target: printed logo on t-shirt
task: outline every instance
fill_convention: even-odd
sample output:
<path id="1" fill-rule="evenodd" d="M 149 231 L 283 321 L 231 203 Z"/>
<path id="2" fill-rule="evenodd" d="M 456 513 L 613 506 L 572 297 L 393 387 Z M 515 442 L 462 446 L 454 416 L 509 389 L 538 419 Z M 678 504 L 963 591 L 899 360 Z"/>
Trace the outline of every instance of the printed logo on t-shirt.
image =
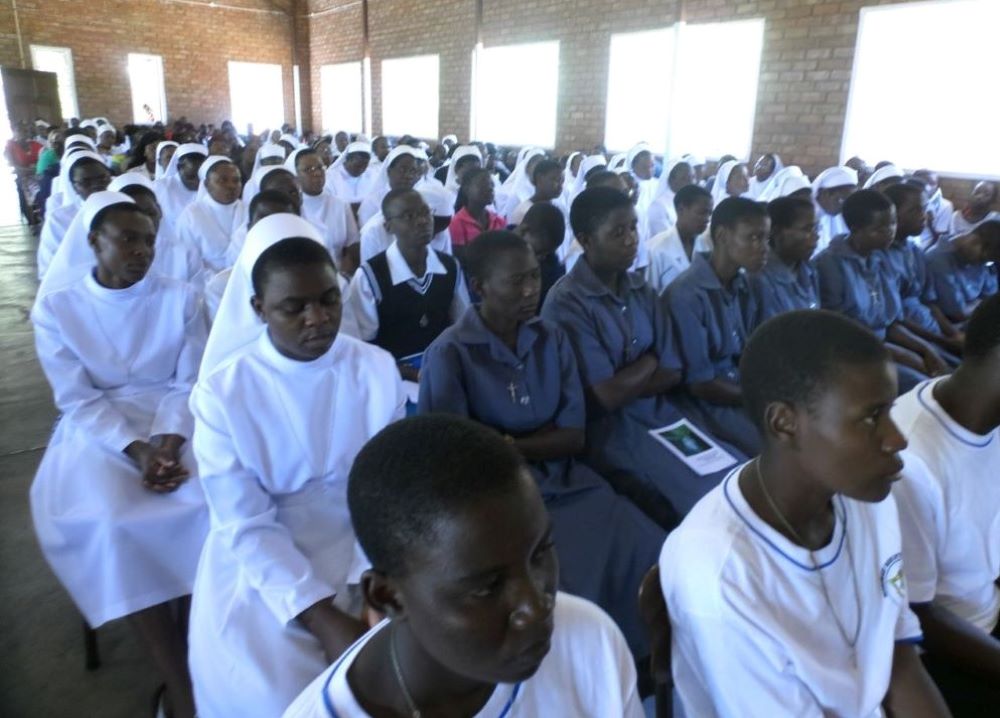
<path id="1" fill-rule="evenodd" d="M 901 553 L 896 553 L 888 558 L 880 570 L 882 592 L 884 597 L 905 598 L 906 592 L 906 587 L 905 578 L 903 572 Z"/>

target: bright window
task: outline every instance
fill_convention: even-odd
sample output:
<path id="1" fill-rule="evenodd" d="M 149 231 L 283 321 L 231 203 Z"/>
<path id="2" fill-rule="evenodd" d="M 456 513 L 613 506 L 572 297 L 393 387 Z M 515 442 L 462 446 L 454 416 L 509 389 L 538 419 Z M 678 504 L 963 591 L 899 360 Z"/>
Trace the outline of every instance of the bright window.
<path id="1" fill-rule="evenodd" d="M 362 115 L 362 62 L 351 62 L 320 66 L 321 107 L 323 128 L 326 132 L 333 133 L 343 130 L 349 133 L 356 133 L 362 131 L 363 120 Z"/>
<path id="2" fill-rule="evenodd" d="M 228 65 L 231 106 L 231 119 L 239 132 L 246 132 L 249 124 L 253 126 L 253 133 L 259 134 L 265 130 L 278 130 L 285 121 L 284 100 L 281 65 L 230 61 Z"/>
<path id="3" fill-rule="evenodd" d="M 675 33 L 673 28 L 611 35 L 610 56 L 604 144 L 612 151 L 625 151 L 641 141 L 649 142 L 658 152 L 666 141 L 671 101 L 671 89 L 675 44 Z M 650 60 L 655 58 L 655 71 L 651 72 Z"/>
<path id="4" fill-rule="evenodd" d="M 382 87 L 382 134 L 399 135 L 407 134 L 426 139 L 438 138 L 439 58 L 437 54 L 385 60 L 381 62 Z"/>
<path id="5" fill-rule="evenodd" d="M 164 77 L 162 56 L 129 53 L 127 65 L 131 89 L 133 120 L 138 124 L 146 124 L 159 121 L 166 122 L 167 112 L 164 85 Z"/>
<path id="6" fill-rule="evenodd" d="M 764 31 L 764 20 L 742 21 L 678 26 L 678 44 L 674 68 L 672 101 L 667 146 L 670 157 L 687 153 L 716 158 L 727 153 L 746 158 L 750 154 L 756 105 L 758 78 Z"/>
<path id="7" fill-rule="evenodd" d="M 62 114 L 64 118 L 79 117 L 72 52 L 69 48 L 31 45 L 30 49 L 33 69 L 40 71 L 52 72 L 57 75 L 58 90 Z"/>
<path id="8" fill-rule="evenodd" d="M 1000 176 L 1000 142 L 996 141 L 996 118 L 1000 110 L 1000 96 L 983 80 L 991 76 L 995 61 L 996 32 L 1000 25 L 1000 3 L 995 0 L 948 0 L 862 8 L 841 155 L 843 159 L 858 154 L 873 163 L 885 159 L 912 170 L 924 166 L 953 175 Z M 915 48 L 933 48 L 932 56 L 921 59 Z"/>
<path id="9" fill-rule="evenodd" d="M 474 58 L 472 124 L 472 134 L 476 139 L 507 145 L 532 145 L 549 148 L 555 147 L 559 74 L 559 41 L 476 49 Z M 516 106 L 531 111 L 518 111 L 512 107 L 510 91 L 512 78 L 516 78 Z"/>

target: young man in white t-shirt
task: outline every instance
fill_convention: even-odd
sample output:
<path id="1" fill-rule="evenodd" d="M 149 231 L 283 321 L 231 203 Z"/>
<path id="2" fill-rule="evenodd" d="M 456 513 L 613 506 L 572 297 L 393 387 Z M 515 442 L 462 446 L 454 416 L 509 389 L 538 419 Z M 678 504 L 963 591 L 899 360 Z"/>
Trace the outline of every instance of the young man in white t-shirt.
<path id="1" fill-rule="evenodd" d="M 948 716 L 947 708 L 919 660 L 914 643 L 921 639 L 919 623 L 909 608 L 901 558 L 898 515 L 889 490 L 903 466 L 898 454 L 907 445 L 888 414 L 898 391 L 894 365 L 878 338 L 851 320 L 824 310 L 785 312 L 763 324 L 748 342 L 741 361 L 741 382 L 745 406 L 762 435 L 762 456 L 733 471 L 718 487 L 703 497 L 666 541 L 660 559 L 661 581 L 672 624 L 672 671 L 687 716 L 767 716 L 875 718 L 885 710 L 900 717 Z"/>
<path id="2" fill-rule="evenodd" d="M 899 509 L 911 604 L 921 623 L 925 637 L 924 662 L 955 715 L 975 716 L 1000 711 L 1000 588 L 997 583 L 1000 578 L 1000 294 L 981 302 L 966 327 L 963 362 L 951 376 L 926 381 L 899 399 L 891 414 L 910 444 L 904 455 L 904 480 L 892 487 Z"/>
<path id="3" fill-rule="evenodd" d="M 401 421 L 383 430 L 359 453 L 350 473 L 347 499 L 358 540 L 373 567 L 361 579 L 367 604 L 387 617 L 354 644 L 289 706 L 283 718 L 364 718 L 370 716 L 412 716 L 638 718 L 643 715 L 636 687 L 636 673 L 625 640 L 616 625 L 597 606 L 577 597 L 557 592 L 558 568 L 550 520 L 535 483 L 517 451 L 496 432 L 460 417 L 431 414 Z"/>

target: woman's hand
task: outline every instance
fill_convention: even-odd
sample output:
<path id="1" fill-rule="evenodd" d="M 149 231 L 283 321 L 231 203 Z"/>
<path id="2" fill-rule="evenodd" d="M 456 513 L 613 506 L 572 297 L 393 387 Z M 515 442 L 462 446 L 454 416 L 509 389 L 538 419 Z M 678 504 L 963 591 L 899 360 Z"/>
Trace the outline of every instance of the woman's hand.
<path id="1" fill-rule="evenodd" d="M 314 604 L 298 615 L 298 619 L 305 627 L 320 643 L 326 655 L 327 660 L 332 663 L 352 644 L 368 631 L 368 625 L 360 620 L 350 616 L 333 605 L 331 598 L 326 598 Z"/>

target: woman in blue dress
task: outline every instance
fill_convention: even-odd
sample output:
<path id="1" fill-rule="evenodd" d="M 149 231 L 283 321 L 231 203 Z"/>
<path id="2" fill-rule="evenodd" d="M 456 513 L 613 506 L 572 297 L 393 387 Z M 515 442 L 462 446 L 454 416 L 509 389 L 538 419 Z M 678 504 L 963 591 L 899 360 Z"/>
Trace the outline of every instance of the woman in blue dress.
<path id="1" fill-rule="evenodd" d="M 584 450 L 585 402 L 573 351 L 563 330 L 536 316 L 541 286 L 540 268 L 533 251 L 516 233 L 492 230 L 477 237 L 466 250 L 466 265 L 474 290 L 482 299 L 481 304 L 470 308 L 435 340 L 425 354 L 420 384 L 419 413 L 445 412 L 469 417 L 498 431 L 526 457 L 552 519 L 554 542 L 560 561 L 560 589 L 592 600 L 606 610 L 621 627 L 637 659 L 649 651 L 637 610 L 636 597 L 643 575 L 657 559 L 666 533 L 629 502 L 617 495 L 601 477 L 573 458 Z"/>

